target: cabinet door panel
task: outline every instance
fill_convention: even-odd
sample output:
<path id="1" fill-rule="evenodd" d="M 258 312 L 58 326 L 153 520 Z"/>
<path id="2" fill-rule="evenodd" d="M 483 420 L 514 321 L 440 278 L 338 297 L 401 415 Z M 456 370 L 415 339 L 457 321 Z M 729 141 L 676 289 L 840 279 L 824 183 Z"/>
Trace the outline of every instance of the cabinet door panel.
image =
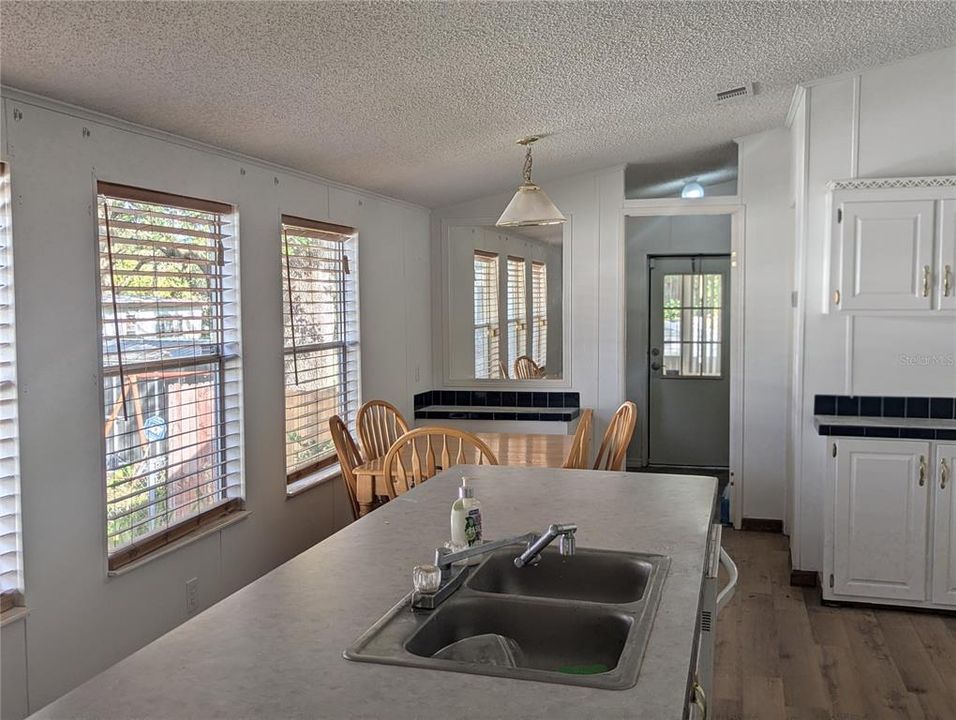
<path id="1" fill-rule="evenodd" d="M 839 224 L 839 276 L 841 295 L 840 305 L 841 309 L 890 310 L 931 309 L 933 301 L 933 246 L 935 201 L 846 201 L 841 204 L 842 220 Z"/>
<path id="2" fill-rule="evenodd" d="M 928 500 L 932 482 L 929 464 L 929 444 L 925 442 L 840 439 L 838 445 L 834 511 L 833 594 L 919 601 L 926 599 Z M 923 485 L 919 483 L 923 466 Z"/>
<path id="3" fill-rule="evenodd" d="M 940 219 L 940 251 L 937 266 L 938 279 L 937 284 L 939 295 L 938 308 L 956 310 L 956 200 L 943 200 L 939 205 Z"/>
<path id="4" fill-rule="evenodd" d="M 956 444 L 938 444 L 936 452 L 936 472 L 934 477 L 935 509 L 933 575 L 933 602 L 956 606 L 956 490 L 953 473 L 956 462 Z"/>

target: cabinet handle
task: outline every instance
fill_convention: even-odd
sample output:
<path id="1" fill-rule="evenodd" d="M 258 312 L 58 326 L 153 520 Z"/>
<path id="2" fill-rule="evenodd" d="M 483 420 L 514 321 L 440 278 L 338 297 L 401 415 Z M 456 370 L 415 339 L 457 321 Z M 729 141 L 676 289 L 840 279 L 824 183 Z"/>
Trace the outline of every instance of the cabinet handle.
<path id="1" fill-rule="evenodd" d="M 919 458 L 919 479 L 918 477 L 919 486 L 922 487 L 925 485 L 926 473 L 926 466 L 925 457 L 921 455 Z"/>
<path id="2" fill-rule="evenodd" d="M 839 289 L 833 291 L 833 301 L 835 305 L 839 305 L 840 304 L 841 294 Z"/>
<path id="3" fill-rule="evenodd" d="M 923 297 L 928 297 L 930 290 L 930 265 L 923 265 L 922 289 L 922 293 Z"/>
<path id="4" fill-rule="evenodd" d="M 951 289 L 952 283 L 952 269 L 951 265 L 944 265 L 943 289 L 943 293 L 944 297 L 949 297 Z"/>
<path id="5" fill-rule="evenodd" d="M 949 475 L 950 471 L 947 463 L 945 458 L 940 459 L 940 489 L 945 490 L 947 483 L 949 479 Z"/>
<path id="6" fill-rule="evenodd" d="M 707 702 L 705 693 L 699 682 L 695 680 L 692 687 L 694 698 L 693 702 L 700 711 L 700 720 L 707 720 Z"/>

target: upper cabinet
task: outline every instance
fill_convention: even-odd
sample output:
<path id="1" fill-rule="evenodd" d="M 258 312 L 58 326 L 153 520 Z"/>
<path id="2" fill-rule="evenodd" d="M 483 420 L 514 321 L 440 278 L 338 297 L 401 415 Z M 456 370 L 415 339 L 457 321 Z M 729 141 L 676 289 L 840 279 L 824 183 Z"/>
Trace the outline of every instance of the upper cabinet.
<path id="1" fill-rule="evenodd" d="M 829 290 L 825 305 L 828 310 L 858 312 L 914 312 L 956 310 L 956 291 L 953 274 L 956 263 L 956 177 L 842 181 L 831 183 L 829 243 Z"/>

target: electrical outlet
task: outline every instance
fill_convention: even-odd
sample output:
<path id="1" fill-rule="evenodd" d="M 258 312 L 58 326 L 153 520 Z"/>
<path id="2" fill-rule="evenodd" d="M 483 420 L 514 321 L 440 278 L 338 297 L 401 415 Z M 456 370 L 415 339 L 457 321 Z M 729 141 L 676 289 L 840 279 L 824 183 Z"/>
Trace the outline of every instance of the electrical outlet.
<path id="1" fill-rule="evenodd" d="M 187 614 L 193 614 L 198 610 L 199 602 L 198 578 L 193 578 L 186 581 L 186 610 Z"/>

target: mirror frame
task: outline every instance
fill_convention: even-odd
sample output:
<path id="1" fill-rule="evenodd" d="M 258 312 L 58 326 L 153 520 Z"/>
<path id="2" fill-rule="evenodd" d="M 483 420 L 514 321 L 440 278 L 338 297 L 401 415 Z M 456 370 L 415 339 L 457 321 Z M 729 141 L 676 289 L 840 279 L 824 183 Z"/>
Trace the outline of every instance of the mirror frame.
<path id="1" fill-rule="evenodd" d="M 442 218 L 440 230 L 440 288 L 440 359 L 442 387 L 454 389 L 501 389 L 505 390 L 540 389 L 568 389 L 572 387 L 571 349 L 572 344 L 571 259 L 572 215 L 566 212 L 567 220 L 562 229 L 562 377 L 553 379 L 515 380 L 464 378 L 453 378 L 449 377 L 451 320 L 449 309 L 451 304 L 449 233 L 451 227 L 495 227 L 496 218 Z"/>

